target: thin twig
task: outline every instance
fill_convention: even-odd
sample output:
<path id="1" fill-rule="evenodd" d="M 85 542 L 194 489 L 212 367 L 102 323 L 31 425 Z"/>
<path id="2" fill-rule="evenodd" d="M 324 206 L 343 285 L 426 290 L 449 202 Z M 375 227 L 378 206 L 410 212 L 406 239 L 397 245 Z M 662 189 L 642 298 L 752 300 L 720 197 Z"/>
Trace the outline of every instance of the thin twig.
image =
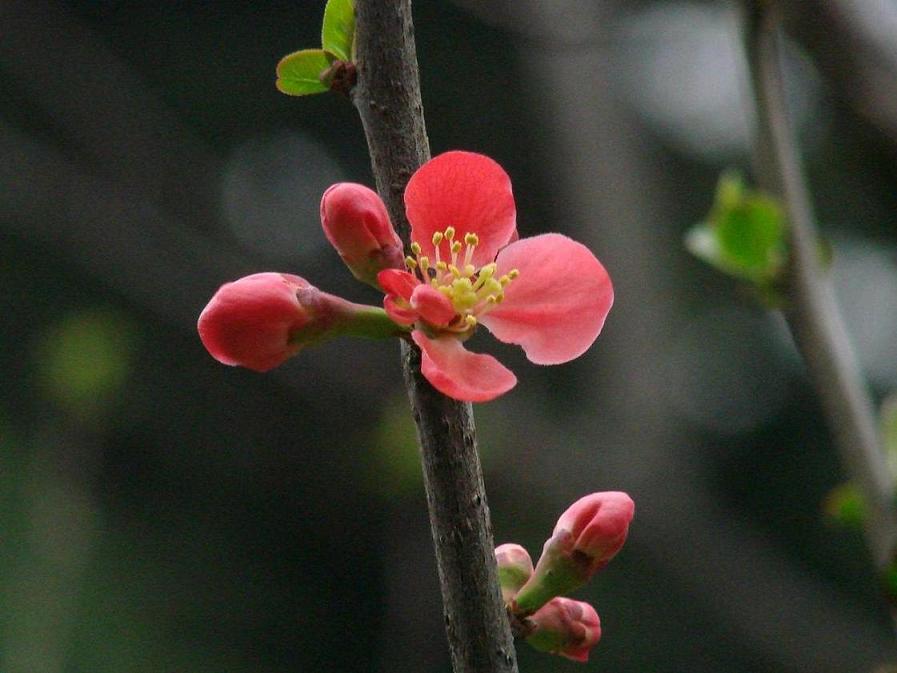
<path id="1" fill-rule="evenodd" d="M 865 531 L 868 546 L 878 569 L 884 573 L 893 562 L 897 535 L 897 515 L 894 508 L 894 483 L 886 464 L 872 401 L 862 378 L 834 297 L 831 281 L 821 262 L 811 204 L 802 173 L 798 152 L 789 120 L 784 92 L 782 68 L 782 14 L 778 3 L 770 0 L 747 0 L 746 43 L 758 114 L 756 161 L 760 186 L 781 198 L 788 218 L 790 259 L 787 278 L 787 302 L 786 317 L 820 399 L 841 458 L 853 481 L 861 491 L 868 508 Z"/>
<path id="2" fill-rule="evenodd" d="M 490 517 L 486 500 L 471 406 L 448 398 L 434 390 L 420 373 L 420 351 L 403 341 L 402 354 L 404 372 L 421 449 L 424 477 L 443 600 L 446 629 L 455 673 L 516 673 L 517 669 L 513 640 L 499 590 Z M 411 174 L 430 157 L 422 107 L 410 1 L 357 0 L 356 53 L 359 79 L 352 95 L 364 127 L 377 186 L 395 225 L 407 244 L 409 228 L 404 212 L 403 191 Z"/>

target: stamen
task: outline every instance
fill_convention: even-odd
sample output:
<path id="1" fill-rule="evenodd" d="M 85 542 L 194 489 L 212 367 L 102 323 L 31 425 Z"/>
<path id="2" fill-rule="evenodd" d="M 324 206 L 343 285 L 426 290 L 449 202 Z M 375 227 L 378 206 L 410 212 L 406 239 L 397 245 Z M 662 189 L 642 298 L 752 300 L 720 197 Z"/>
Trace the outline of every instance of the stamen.
<path id="1" fill-rule="evenodd" d="M 468 327 L 474 327 L 476 326 L 478 322 L 476 317 L 472 315 L 466 315 L 465 318 L 465 322 Z"/>
<path id="2" fill-rule="evenodd" d="M 469 263 L 465 265 L 464 270 L 464 276 L 469 277 L 473 276 L 476 270 L 475 265 Z"/>
<path id="3" fill-rule="evenodd" d="M 509 278 L 513 280 L 520 276 L 518 275 L 520 274 L 519 270 L 515 268 L 511 270 L 508 274 Z"/>
<path id="4" fill-rule="evenodd" d="M 445 272 L 446 271 L 448 267 L 445 261 L 437 261 L 435 265 L 436 269 L 441 272 Z"/>
<path id="5" fill-rule="evenodd" d="M 433 245 L 438 247 L 442 240 L 443 240 L 444 234 L 441 232 L 435 232 L 432 237 L 432 241 Z"/>
<path id="6" fill-rule="evenodd" d="M 472 256 L 475 248 L 478 243 L 478 236 L 472 232 L 465 235 L 465 243 L 467 244 L 467 248 L 464 260 L 464 264 L 465 268 L 471 265 Z"/>
<path id="7" fill-rule="evenodd" d="M 412 252 L 415 256 L 419 256 L 421 253 L 422 249 L 420 245 L 416 242 L 412 242 L 410 247 Z"/>
<path id="8" fill-rule="evenodd" d="M 462 275 L 458 267 L 453 264 L 449 265 L 448 266 L 448 271 L 456 278 L 460 278 Z"/>
<path id="9" fill-rule="evenodd" d="M 410 256 L 406 256 L 404 261 L 407 268 L 412 271 L 418 266 L 417 262 L 414 258 Z"/>
<path id="10" fill-rule="evenodd" d="M 446 240 L 447 238 L 450 242 L 454 239 L 455 233 L 455 228 L 451 226 L 450 226 L 448 227 L 447 227 L 444 233 Z"/>

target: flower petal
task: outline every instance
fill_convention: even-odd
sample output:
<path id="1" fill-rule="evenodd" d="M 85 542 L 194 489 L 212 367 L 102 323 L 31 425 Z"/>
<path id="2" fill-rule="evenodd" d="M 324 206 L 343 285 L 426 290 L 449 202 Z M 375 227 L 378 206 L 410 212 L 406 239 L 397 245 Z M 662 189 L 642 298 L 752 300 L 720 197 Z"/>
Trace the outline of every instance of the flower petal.
<path id="1" fill-rule="evenodd" d="M 407 301 L 410 300 L 413 290 L 420 282 L 417 278 L 408 272 L 395 269 L 387 269 L 380 271 L 377 275 L 378 282 L 385 292 L 390 295 L 394 295 Z"/>
<path id="2" fill-rule="evenodd" d="M 514 374 L 490 355 L 472 353 L 466 350 L 458 339 L 451 337 L 431 339 L 418 330 L 414 330 L 411 336 L 422 352 L 422 362 L 421 369 L 424 376 L 435 388 L 444 394 L 457 400 L 473 402 L 483 402 L 491 400 L 505 393 L 516 385 L 517 380 Z"/>
<path id="3" fill-rule="evenodd" d="M 389 318 L 394 322 L 400 325 L 411 325 L 415 323 L 419 317 L 417 311 L 402 305 L 391 295 L 384 297 L 384 308 Z"/>
<path id="4" fill-rule="evenodd" d="M 412 308 L 417 311 L 424 320 L 436 327 L 446 327 L 457 314 L 450 300 L 441 292 L 430 285 L 420 284 L 414 290 L 410 302 Z"/>
<path id="5" fill-rule="evenodd" d="M 585 246 L 560 234 L 546 234 L 522 239 L 504 248 L 498 255 L 496 277 L 507 273 L 512 269 L 518 269 L 520 275 L 507 286 L 504 300 L 479 319 L 502 342 L 520 344 L 529 360 L 537 364 L 559 364 L 573 359 L 585 352 L 598 336 L 613 302 L 613 290 L 610 278 L 602 265 Z"/>
<path id="6" fill-rule="evenodd" d="M 483 155 L 467 152 L 453 151 L 439 155 L 425 164 L 412 175 L 405 192 L 406 213 L 411 225 L 411 238 L 420 245 L 424 254 L 433 257 L 432 235 L 451 226 L 456 230 L 455 240 L 463 241 L 466 233 L 476 233 L 480 241 L 471 260 L 476 267 L 492 262 L 500 248 L 507 244 L 516 231 L 516 211 L 509 176 L 495 161 Z M 447 245 L 442 243 L 442 252 L 445 259 Z"/>

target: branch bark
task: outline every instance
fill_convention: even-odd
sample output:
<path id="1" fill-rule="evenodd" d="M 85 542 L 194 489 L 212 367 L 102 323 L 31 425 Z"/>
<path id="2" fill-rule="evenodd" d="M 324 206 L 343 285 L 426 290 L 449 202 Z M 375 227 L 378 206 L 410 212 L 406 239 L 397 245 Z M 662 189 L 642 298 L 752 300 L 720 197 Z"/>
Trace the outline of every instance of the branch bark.
<path id="1" fill-rule="evenodd" d="M 794 134 L 790 126 L 784 92 L 782 66 L 782 7 L 773 0 L 748 0 L 745 38 L 757 109 L 756 164 L 760 186 L 781 198 L 788 218 L 790 259 L 788 268 L 786 317 L 819 396 L 842 461 L 867 502 L 866 540 L 877 567 L 883 574 L 893 563 L 897 539 L 897 516 L 894 505 L 894 483 L 885 461 L 872 400 L 864 383 L 834 296 L 830 280 L 820 261 L 812 208 L 802 172 Z"/>
<path id="2" fill-rule="evenodd" d="M 499 590 L 490 517 L 485 494 L 471 406 L 445 397 L 433 389 L 420 373 L 420 351 L 403 340 L 402 357 L 405 378 L 419 440 L 430 519 L 443 598 L 446 629 L 455 673 L 517 673 L 513 640 Z M 359 78 L 351 96 L 364 126 L 377 188 L 400 235 L 407 244 L 410 230 L 404 211 L 403 192 L 412 173 L 430 157 L 422 106 L 410 0 L 356 0 L 356 58 Z"/>

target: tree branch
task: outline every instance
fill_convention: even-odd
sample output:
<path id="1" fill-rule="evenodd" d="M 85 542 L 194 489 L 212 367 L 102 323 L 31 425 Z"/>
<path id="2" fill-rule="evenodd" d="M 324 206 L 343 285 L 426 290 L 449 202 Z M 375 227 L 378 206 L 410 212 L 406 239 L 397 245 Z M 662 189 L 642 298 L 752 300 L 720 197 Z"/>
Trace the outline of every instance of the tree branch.
<path id="1" fill-rule="evenodd" d="M 867 543 L 877 567 L 883 573 L 893 564 L 897 532 L 897 515 L 894 508 L 894 482 L 887 467 L 871 399 L 863 381 L 834 297 L 830 279 L 821 264 L 812 210 L 787 112 L 782 73 L 782 13 L 779 4 L 771 0 L 748 0 L 745 38 L 757 109 L 756 165 L 761 186 L 781 199 L 788 217 L 789 255 L 786 317 L 820 399 L 842 461 L 867 503 L 868 514 L 865 527 Z"/>
<path id="2" fill-rule="evenodd" d="M 446 629 L 455 673 L 517 673 L 514 645 L 498 584 L 490 517 L 485 494 L 471 406 L 448 398 L 435 391 L 421 375 L 419 350 L 403 341 L 402 356 L 405 377 L 420 444 L 426 492 L 443 600 Z M 408 243 L 409 226 L 404 212 L 403 193 L 411 174 L 430 157 L 421 99 L 410 0 L 356 0 L 357 23 L 356 38 L 358 81 L 352 96 L 364 126 L 377 188 L 398 231 Z"/>

